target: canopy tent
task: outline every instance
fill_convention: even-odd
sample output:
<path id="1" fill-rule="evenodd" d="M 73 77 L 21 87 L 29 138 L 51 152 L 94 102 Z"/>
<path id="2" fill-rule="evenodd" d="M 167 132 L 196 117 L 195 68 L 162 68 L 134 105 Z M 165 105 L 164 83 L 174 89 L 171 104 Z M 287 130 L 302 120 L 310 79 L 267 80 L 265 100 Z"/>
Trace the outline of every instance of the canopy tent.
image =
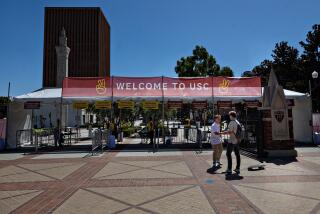
<path id="1" fill-rule="evenodd" d="M 234 78 L 216 77 L 194 78 L 144 77 L 145 78 L 129 77 L 89 78 L 75 78 L 71 77 L 64 80 L 63 88 L 43 88 L 33 92 L 14 97 L 9 109 L 8 142 L 8 147 L 15 148 L 16 131 L 20 129 L 26 129 L 31 128 L 31 122 L 32 114 L 31 110 L 24 109 L 23 103 L 29 101 L 41 101 L 41 108 L 34 113 L 47 115 L 51 112 L 53 122 L 60 117 L 60 113 L 61 104 L 70 104 L 76 101 L 83 101 L 110 100 L 114 101 L 121 100 L 132 100 L 136 101 L 149 100 L 167 101 L 182 100 L 186 102 L 201 100 L 206 100 L 210 102 L 214 102 L 227 100 L 235 103 L 250 100 L 257 100 L 261 101 L 263 92 L 260 79 L 256 77 L 252 78 Z M 305 94 L 288 90 L 284 90 L 286 98 L 295 100 L 292 108 L 293 116 L 294 137 L 296 141 L 311 142 L 312 137 L 309 123 L 311 116 L 310 97 Z M 74 116 L 70 112 L 69 119 L 73 120 Z M 69 111 L 73 109 L 69 107 Z"/>
<path id="2" fill-rule="evenodd" d="M 58 103 L 61 101 L 62 95 L 61 97 L 62 88 L 50 88 L 48 89 L 40 89 L 36 91 L 21 95 L 14 97 L 13 100 L 19 102 L 34 101 L 38 101 L 42 102 L 47 103 L 53 102 Z M 305 99 L 309 97 L 309 96 L 303 93 L 293 91 L 284 89 L 284 92 L 287 99 Z M 261 99 L 262 95 L 260 96 L 251 96 L 231 97 L 217 96 L 215 97 L 215 101 L 224 100 L 232 100 Z M 99 100 L 101 99 L 105 100 L 107 98 L 101 98 L 91 97 L 90 100 L 95 100 L 95 99 Z M 127 99 L 134 99 L 134 97 L 130 97 Z M 178 97 L 174 99 L 183 99 Z M 80 97 L 77 98 L 82 100 L 84 100 Z M 184 98 L 188 100 L 192 98 Z M 261 88 L 262 93 L 263 92 L 263 88 Z M 76 99 L 69 99 L 72 100 L 78 100 Z M 175 98 L 169 98 L 171 99 L 169 100 L 173 99 Z"/>
<path id="3" fill-rule="evenodd" d="M 22 102 L 27 101 L 41 101 L 46 103 L 55 102 L 61 102 L 62 89 L 60 88 L 43 88 L 32 92 L 14 97 L 14 101 Z"/>

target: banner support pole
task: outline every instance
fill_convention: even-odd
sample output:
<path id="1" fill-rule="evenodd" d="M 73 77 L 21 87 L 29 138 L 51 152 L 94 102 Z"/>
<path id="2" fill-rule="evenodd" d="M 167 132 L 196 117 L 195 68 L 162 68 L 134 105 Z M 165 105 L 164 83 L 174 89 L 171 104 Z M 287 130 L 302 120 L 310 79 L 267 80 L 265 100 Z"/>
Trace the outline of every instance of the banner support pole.
<path id="1" fill-rule="evenodd" d="M 113 96 L 113 76 L 111 76 L 111 94 L 112 92 L 111 97 L 111 122 L 113 122 L 114 109 L 113 102 L 114 97 Z"/>
<path id="2" fill-rule="evenodd" d="M 212 115 L 213 117 L 215 113 L 214 110 L 215 112 L 214 103 L 214 83 L 213 85 L 214 81 L 213 77 L 214 79 L 214 77 L 213 76 L 211 77 L 212 81 L 212 108 L 213 112 Z"/>
<path id="3" fill-rule="evenodd" d="M 162 76 L 162 136 L 163 144 L 165 144 L 165 139 L 164 126 L 164 122 L 165 124 L 164 119 L 164 90 L 163 86 L 164 82 L 164 76 Z"/>

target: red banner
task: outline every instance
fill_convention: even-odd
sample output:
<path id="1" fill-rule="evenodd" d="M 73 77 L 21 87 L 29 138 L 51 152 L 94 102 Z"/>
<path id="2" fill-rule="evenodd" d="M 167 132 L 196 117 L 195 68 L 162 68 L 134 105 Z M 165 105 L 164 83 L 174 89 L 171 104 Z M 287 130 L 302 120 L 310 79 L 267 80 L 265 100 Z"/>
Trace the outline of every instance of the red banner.
<path id="1" fill-rule="evenodd" d="M 112 83 L 113 85 L 113 96 L 116 97 L 161 97 L 162 95 L 162 88 L 167 86 L 164 86 L 166 85 L 162 83 L 162 78 L 160 77 L 113 77 Z"/>
<path id="2" fill-rule="evenodd" d="M 40 102 L 38 101 L 28 101 L 24 103 L 24 109 L 40 109 Z"/>
<path id="3" fill-rule="evenodd" d="M 168 109 L 178 109 L 182 108 L 183 104 L 183 102 L 181 101 L 168 101 L 167 103 Z"/>
<path id="4" fill-rule="evenodd" d="M 213 80 L 214 90 L 213 94 L 215 95 L 213 96 L 233 96 L 231 97 L 238 96 L 261 96 L 262 92 L 261 91 L 261 81 L 259 77 L 249 78 L 234 78 L 218 77 L 214 77 Z"/>
<path id="5" fill-rule="evenodd" d="M 257 100 L 251 101 L 253 100 L 249 101 L 251 100 L 245 100 L 245 106 L 249 108 L 254 108 L 261 107 L 262 103 Z"/>
<path id="6" fill-rule="evenodd" d="M 102 78 L 104 77 L 97 77 L 89 78 L 91 77 L 86 78 L 80 77 L 69 77 L 64 79 L 63 83 L 62 96 L 65 97 L 111 97 L 112 95 L 111 85 L 112 85 L 110 77 Z"/>
<path id="7" fill-rule="evenodd" d="M 232 108 L 232 101 L 218 101 L 217 104 L 218 108 L 228 108 L 226 109 L 231 108 Z"/>
<path id="8" fill-rule="evenodd" d="M 206 77 L 196 78 L 180 78 L 158 77 L 113 77 L 101 78 L 97 77 L 93 78 L 70 77 L 64 79 L 62 94 L 63 97 L 74 97 L 78 98 L 85 97 L 110 97 L 112 96 L 121 98 L 124 97 L 177 97 L 204 97 L 221 96 L 225 97 L 236 96 L 261 96 L 261 82 L 259 77 L 247 78 Z"/>
<path id="9" fill-rule="evenodd" d="M 4 140 L 6 139 L 6 120 L 8 119 L 0 119 L 0 141 L 1 139 Z"/>
<path id="10" fill-rule="evenodd" d="M 164 96 L 167 97 L 211 97 L 212 95 L 212 78 L 208 77 L 200 78 L 174 78 L 164 77 L 162 81 L 166 84 L 166 88 L 164 88 Z"/>
<path id="11" fill-rule="evenodd" d="M 192 104 L 192 108 L 195 109 L 206 109 L 207 107 L 207 101 L 193 101 Z"/>

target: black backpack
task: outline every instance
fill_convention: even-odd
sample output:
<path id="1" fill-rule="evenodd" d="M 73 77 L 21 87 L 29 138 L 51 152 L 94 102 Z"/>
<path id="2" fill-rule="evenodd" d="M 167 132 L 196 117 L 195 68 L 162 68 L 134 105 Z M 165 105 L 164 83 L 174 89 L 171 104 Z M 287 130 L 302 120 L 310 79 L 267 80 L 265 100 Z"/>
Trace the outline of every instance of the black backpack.
<path id="1" fill-rule="evenodd" d="M 245 129 L 243 125 L 237 120 L 234 121 L 237 123 L 237 130 L 235 135 L 238 141 L 239 144 L 244 138 L 245 130 Z"/>

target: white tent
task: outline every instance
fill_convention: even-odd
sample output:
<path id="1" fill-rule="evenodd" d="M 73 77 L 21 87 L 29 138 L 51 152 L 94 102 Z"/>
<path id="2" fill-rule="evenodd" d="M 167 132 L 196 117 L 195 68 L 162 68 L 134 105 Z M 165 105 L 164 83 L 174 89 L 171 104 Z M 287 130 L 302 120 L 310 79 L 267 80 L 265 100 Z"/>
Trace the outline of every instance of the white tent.
<path id="1" fill-rule="evenodd" d="M 8 144 L 9 148 L 14 148 L 16 144 L 16 134 L 17 130 L 26 129 L 31 129 L 31 117 L 32 110 L 24 110 L 24 102 L 29 101 L 41 101 L 41 108 L 38 110 L 34 110 L 34 115 L 46 115 L 51 114 L 51 121 L 55 126 L 56 119 L 60 117 L 60 108 L 61 102 L 66 103 L 70 103 L 76 99 L 61 98 L 62 88 L 43 88 L 33 92 L 14 97 L 13 101 L 10 105 L 8 119 L 9 117 L 8 130 Z M 293 117 L 294 139 L 300 142 L 312 142 L 312 132 L 310 124 L 311 118 L 311 104 L 310 97 L 305 94 L 288 90 L 283 90 L 287 99 L 294 99 L 294 106 L 292 107 Z M 262 97 L 245 96 L 241 97 L 219 97 L 217 96 L 213 98 L 215 103 L 222 100 L 230 100 L 234 102 L 240 102 L 244 100 L 260 100 L 261 102 Z M 69 116 L 68 117 L 70 121 L 68 124 L 72 123 L 76 114 L 70 107 L 68 111 Z M 183 99 L 188 102 L 192 100 L 189 98 L 183 98 L 171 98 L 168 100 L 179 100 Z M 138 101 L 142 98 L 132 98 Z M 46 126 L 49 126 L 49 121 L 46 121 Z M 208 99 L 208 98 L 197 98 L 203 100 Z M 207 101 L 212 102 L 212 97 Z M 90 100 L 93 101 L 94 97 Z"/>
<path id="2" fill-rule="evenodd" d="M 39 115 L 44 115 L 47 119 L 50 113 L 51 122 L 49 119 L 45 120 L 45 124 L 48 128 L 51 124 L 56 125 L 56 119 L 59 118 L 60 111 L 61 95 L 61 88 L 43 88 L 30 93 L 25 94 L 17 96 L 13 98 L 13 102 L 11 102 L 9 106 L 8 123 L 8 133 L 7 140 L 8 138 L 7 148 L 15 148 L 17 141 L 17 134 L 18 130 L 22 130 L 31 129 L 32 123 L 32 115 L 39 118 Z M 28 109 L 24 109 L 24 102 L 28 101 L 40 101 L 41 105 L 40 109 L 32 110 Z"/>
<path id="3" fill-rule="evenodd" d="M 29 93 L 14 97 L 14 101 L 22 102 L 27 101 L 39 101 L 48 103 L 51 102 L 60 102 L 61 98 L 62 89 L 60 88 L 43 88 L 30 93 Z"/>

